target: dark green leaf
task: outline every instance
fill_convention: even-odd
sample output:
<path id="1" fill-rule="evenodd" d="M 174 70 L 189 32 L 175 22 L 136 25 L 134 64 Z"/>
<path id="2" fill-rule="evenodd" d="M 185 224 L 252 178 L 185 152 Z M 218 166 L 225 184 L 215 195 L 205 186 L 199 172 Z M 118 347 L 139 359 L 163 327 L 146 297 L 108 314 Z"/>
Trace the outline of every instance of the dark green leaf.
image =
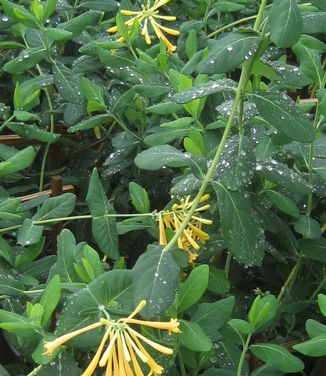
<path id="1" fill-rule="evenodd" d="M 177 284 L 179 276 L 179 268 L 170 252 L 162 253 L 162 246 L 156 246 L 155 248 L 141 255 L 138 259 L 133 269 L 134 285 L 134 301 L 136 306 L 144 298 L 147 302 L 147 304 L 141 312 L 142 316 L 147 319 L 159 315 L 171 306 L 174 300 L 177 289 Z"/>
<path id="2" fill-rule="evenodd" d="M 230 283 L 225 274 L 225 271 L 216 267 L 212 265 L 211 264 L 209 275 L 208 290 L 214 293 L 219 295 L 223 295 L 227 293 L 231 287 Z"/>
<path id="3" fill-rule="evenodd" d="M 38 226 L 34 225 L 32 220 L 28 218 L 26 218 L 17 233 L 17 244 L 24 246 L 38 243 L 42 235 L 43 227 L 44 226 Z"/>
<path id="4" fill-rule="evenodd" d="M 90 209 L 91 214 L 93 218 L 92 223 L 92 228 L 93 236 L 103 252 L 111 258 L 115 260 L 119 258 L 119 251 L 118 238 L 116 224 L 116 220 L 114 216 L 115 212 L 113 207 L 109 202 L 104 191 L 96 167 L 92 174 L 86 199 L 86 202 Z"/>
<path id="5" fill-rule="evenodd" d="M 313 126 L 307 115 L 303 113 L 297 105 L 285 94 L 274 92 L 267 92 L 259 91 L 261 92 L 256 92 L 250 95 L 254 101 L 260 114 L 280 132 L 288 136 L 292 139 L 301 142 L 309 143 L 313 141 L 315 136 Z"/>
<path id="6" fill-rule="evenodd" d="M 83 100 L 81 95 L 80 82 L 80 77 L 74 74 L 74 72 L 59 62 L 56 62 L 53 66 L 53 72 L 52 70 L 53 78 L 54 82 L 60 94 L 66 101 L 71 102 L 77 104 L 81 104 Z"/>
<path id="7" fill-rule="evenodd" d="M 150 210 L 150 204 L 146 190 L 136 183 L 134 182 L 130 182 L 129 185 L 129 190 L 133 205 L 139 213 L 148 213 Z"/>
<path id="8" fill-rule="evenodd" d="M 296 231 L 297 232 L 301 234 L 304 238 L 309 239 L 316 239 L 321 237 L 321 229 L 319 223 L 314 219 L 310 217 L 306 216 L 301 216 L 299 220 L 294 223 L 294 227 Z"/>
<path id="9" fill-rule="evenodd" d="M 13 250 L 6 240 L 4 239 L 0 236 L 0 257 L 3 257 L 9 264 L 13 266 L 15 263 L 15 255 Z"/>
<path id="10" fill-rule="evenodd" d="M 237 193 L 228 191 L 224 186 L 213 182 L 213 187 L 216 193 L 223 231 L 223 236 L 225 243 L 232 254 L 239 262 L 252 266 L 253 265 L 260 265 L 264 255 L 264 240 L 262 232 L 259 228 L 258 221 L 247 199 Z"/>
<path id="11" fill-rule="evenodd" d="M 270 190 L 263 191 L 275 205 L 279 209 L 283 212 L 295 218 L 299 218 L 300 214 L 300 212 L 298 208 L 294 202 L 284 194 L 277 191 L 271 190 Z"/>
<path id="12" fill-rule="evenodd" d="M 34 222 L 36 221 L 52 219 L 69 216 L 74 209 L 76 200 L 76 196 L 71 193 L 65 193 L 60 196 L 56 197 L 48 198 L 37 212 L 32 218 Z"/>
<path id="13" fill-rule="evenodd" d="M 318 238 L 320 239 L 308 239 L 300 240 L 299 243 L 299 247 L 301 251 L 304 255 L 310 259 L 324 263 L 326 263 L 326 239 L 322 238 Z"/>
<path id="14" fill-rule="evenodd" d="M 37 140 L 46 143 L 52 143 L 56 141 L 60 136 L 60 134 L 52 133 L 50 133 L 34 124 L 14 123 L 10 123 L 7 127 L 15 133 L 19 135 L 23 138 L 29 140 Z"/>
<path id="15" fill-rule="evenodd" d="M 320 55 L 318 51 L 311 49 L 300 43 L 297 43 L 292 49 L 298 58 L 300 62 L 300 69 L 304 74 L 306 76 L 313 80 L 321 88 L 323 77 L 323 69 L 321 64 Z"/>
<path id="16" fill-rule="evenodd" d="M 296 0 L 274 0 L 273 3 L 272 9 L 269 15 L 269 23 L 271 35 L 271 40 L 279 47 L 290 47 L 298 41 L 300 37 L 303 27 L 303 23 L 300 11 L 297 4 Z"/>
<path id="17" fill-rule="evenodd" d="M 206 73 L 210 74 L 227 72 L 235 68 L 243 62 L 247 58 L 253 55 L 259 44 L 259 37 L 253 33 L 238 33 L 234 32 L 226 35 L 218 40 L 208 40 L 209 54 L 198 64 L 197 68 L 200 73 Z"/>
<path id="18" fill-rule="evenodd" d="M 44 58 L 46 54 L 46 51 L 44 47 L 38 47 L 34 48 L 28 48 L 20 52 L 19 56 L 16 58 L 11 60 L 4 65 L 3 68 L 6 72 L 11 73 L 20 73 L 24 72 L 29 69 L 32 68 Z"/>

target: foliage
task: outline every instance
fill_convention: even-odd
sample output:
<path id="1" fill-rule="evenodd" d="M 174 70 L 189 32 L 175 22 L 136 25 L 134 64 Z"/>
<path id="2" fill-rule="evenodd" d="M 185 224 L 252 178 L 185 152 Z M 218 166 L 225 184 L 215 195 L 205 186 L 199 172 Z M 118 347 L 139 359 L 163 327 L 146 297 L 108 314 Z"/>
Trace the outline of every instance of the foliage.
<path id="1" fill-rule="evenodd" d="M 325 327 L 316 308 L 316 296 L 322 315 L 326 315 L 325 280 L 325 237 L 326 142 L 325 3 L 321 0 L 306 3 L 300 0 L 160 1 L 145 4 L 122 0 L 121 4 L 113 0 L 23 0 L 19 2 L 1 0 L 0 31 L 1 64 L 0 131 L 2 136 L 20 136 L 24 142 L 17 144 L 0 143 L 0 325 L 4 335 L 2 347 L 12 356 L 0 355 L 0 375 L 77 375 L 87 367 L 103 336 L 103 332 L 95 330 L 77 337 L 49 355 L 45 354 L 44 342 L 105 320 L 115 322 L 129 316 L 144 299 L 147 303 L 139 315 L 156 323 L 178 318 L 182 332 L 168 336 L 155 329 L 141 326 L 142 335 L 175 351 L 158 356 L 145 348 L 164 368 L 164 373 L 174 375 L 282 375 L 307 371 L 317 375 L 319 362 L 312 366 L 299 353 L 314 357 L 324 356 Z M 74 184 L 76 191 L 52 197 L 45 193 L 26 202 L 20 198 L 25 194 L 49 188 L 51 176 L 62 174 L 65 184 Z M 306 331 L 311 339 L 293 347 L 298 353 L 292 354 L 281 342 L 290 336 L 303 337 Z M 248 354 L 264 363 L 256 370 L 250 369 Z M 61 231 L 56 240 L 53 235 L 59 227 Z M 95 375 L 103 374 L 102 369 L 96 369 Z"/>

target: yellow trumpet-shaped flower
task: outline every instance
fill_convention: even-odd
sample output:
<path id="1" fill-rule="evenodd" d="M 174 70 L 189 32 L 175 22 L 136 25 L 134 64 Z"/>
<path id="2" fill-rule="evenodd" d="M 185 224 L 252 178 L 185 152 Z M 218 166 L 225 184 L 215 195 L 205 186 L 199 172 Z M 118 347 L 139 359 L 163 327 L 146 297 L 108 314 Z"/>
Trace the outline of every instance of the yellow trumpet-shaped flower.
<path id="1" fill-rule="evenodd" d="M 159 15 L 159 10 L 157 10 L 171 0 L 155 0 L 153 5 L 151 7 L 151 0 L 148 0 L 146 6 L 142 5 L 142 11 L 120 10 L 121 15 L 128 16 L 133 16 L 124 23 L 128 27 L 132 26 L 137 19 L 140 25 L 143 21 L 143 24 L 141 34 L 143 35 L 147 44 L 149 45 L 151 44 L 151 40 L 148 29 L 148 23 L 150 23 L 158 39 L 162 39 L 167 48 L 169 52 L 173 52 L 176 50 L 176 46 L 171 43 L 167 38 L 164 33 L 175 36 L 177 36 L 180 34 L 178 30 L 168 28 L 160 24 L 157 20 L 171 21 L 175 21 L 177 17 L 171 16 L 167 16 Z M 107 30 L 111 33 L 116 33 L 118 30 L 117 26 L 113 26 Z M 124 38 L 119 38 L 119 41 L 124 41 Z"/>
<path id="2" fill-rule="evenodd" d="M 138 358 L 149 367 L 149 375 L 159 375 L 163 373 L 163 367 L 158 364 L 145 349 L 141 342 L 142 341 L 156 350 L 166 355 L 174 354 L 172 349 L 157 343 L 145 337 L 130 326 L 132 324 L 150 327 L 162 330 L 167 330 L 169 334 L 174 333 L 181 333 L 177 319 L 172 319 L 168 322 L 152 322 L 132 318 L 146 305 L 146 301 L 142 300 L 131 314 L 126 318 L 121 318 L 116 321 L 112 321 L 102 318 L 97 322 L 83 328 L 64 335 L 50 342 L 45 341 L 44 346 L 46 350 L 45 354 L 52 355 L 53 351 L 68 341 L 79 335 L 102 326 L 106 327 L 104 334 L 95 355 L 82 376 L 92 376 L 97 366 L 106 367 L 105 376 L 119 375 L 130 376 L 144 376 L 141 368 L 138 362 Z M 104 349 L 107 343 L 106 349 Z"/>
<path id="3" fill-rule="evenodd" d="M 203 245 L 209 239 L 209 235 L 202 230 L 202 224 L 211 225 L 213 221 L 200 217 L 200 212 L 210 209 L 209 203 L 196 208 L 195 213 L 178 239 L 178 247 L 188 252 L 189 256 L 189 263 L 192 263 L 198 255 L 190 250 L 191 247 L 196 251 L 200 250 L 199 240 Z M 177 232 L 186 217 L 187 213 L 194 203 L 190 199 L 190 195 L 185 199 L 181 199 L 179 203 L 173 204 L 172 211 L 163 211 L 158 214 L 159 230 L 159 245 L 167 245 L 166 228 L 170 228 L 173 232 Z M 206 194 L 200 198 L 200 204 L 204 203 L 209 200 L 209 194 Z"/>

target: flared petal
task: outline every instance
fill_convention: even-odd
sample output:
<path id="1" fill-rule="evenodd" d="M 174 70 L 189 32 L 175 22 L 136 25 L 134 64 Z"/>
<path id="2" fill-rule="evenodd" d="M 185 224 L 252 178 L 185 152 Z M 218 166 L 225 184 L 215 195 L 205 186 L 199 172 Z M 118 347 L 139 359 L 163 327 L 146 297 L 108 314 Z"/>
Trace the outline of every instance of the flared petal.
<path id="1" fill-rule="evenodd" d="M 160 40 L 161 37 L 163 41 L 167 48 L 169 52 L 172 52 L 176 50 L 176 46 L 172 45 L 165 36 L 162 32 L 157 26 L 157 24 L 153 17 L 149 17 L 150 21 L 156 35 Z"/>
<path id="2" fill-rule="evenodd" d="M 181 33 L 177 30 L 165 27 L 160 24 L 157 23 L 156 25 L 162 30 L 168 34 L 176 36 L 177 36 Z"/>
<path id="3" fill-rule="evenodd" d="M 45 354 L 48 355 L 52 355 L 53 351 L 66 342 L 75 337 L 86 332 L 97 328 L 103 325 L 100 321 L 96 323 L 92 324 L 83 328 L 77 330 L 66 334 L 54 340 L 49 342 L 45 341 L 44 343 L 44 347 L 46 350 Z"/>
<path id="4" fill-rule="evenodd" d="M 128 326 L 127 329 L 129 332 L 130 333 L 134 334 L 135 336 L 139 338 L 152 347 L 156 350 L 166 355 L 171 355 L 173 354 L 173 350 L 169 348 L 159 344 L 149 339 L 136 331 Z"/>
<path id="5" fill-rule="evenodd" d="M 110 336 L 110 341 L 109 345 L 102 356 L 99 362 L 99 366 L 102 367 L 103 367 L 106 365 L 109 358 L 109 356 L 115 344 L 116 339 L 118 335 L 118 334 L 117 330 L 113 335 Z"/>
<path id="6" fill-rule="evenodd" d="M 152 322 L 143 320 L 133 319 L 128 320 L 128 323 L 151 327 L 154 328 L 162 330 L 168 330 L 170 335 L 171 332 L 177 333 L 181 333 L 180 329 L 179 328 L 180 322 L 177 321 L 177 319 L 172 319 L 168 322 Z"/>
<path id="7" fill-rule="evenodd" d="M 88 376 L 92 375 L 95 370 L 97 366 L 102 352 L 105 344 L 110 334 L 111 330 L 110 326 L 106 331 L 104 335 L 96 353 L 91 362 L 81 376 Z"/>

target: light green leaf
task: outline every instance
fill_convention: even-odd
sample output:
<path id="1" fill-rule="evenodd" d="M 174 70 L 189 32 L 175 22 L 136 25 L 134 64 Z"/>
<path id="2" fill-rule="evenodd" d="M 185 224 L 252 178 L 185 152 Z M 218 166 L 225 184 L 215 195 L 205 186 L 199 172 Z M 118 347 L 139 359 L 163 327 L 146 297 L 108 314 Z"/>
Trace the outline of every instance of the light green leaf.
<path id="1" fill-rule="evenodd" d="M 61 284 L 59 274 L 55 274 L 50 280 L 47 284 L 41 298 L 40 303 L 43 307 L 44 311 L 43 310 L 43 315 L 41 320 L 41 324 L 43 327 L 47 324 L 50 319 L 52 314 L 57 306 L 60 300 L 61 292 Z"/>
<path id="2" fill-rule="evenodd" d="M 133 205 L 139 213 L 148 213 L 150 210 L 150 204 L 149 200 L 148 195 L 145 189 L 143 188 L 138 184 L 134 182 L 130 182 L 129 185 L 129 190 Z"/>
<path id="3" fill-rule="evenodd" d="M 177 304 L 177 310 L 178 314 L 179 314 L 185 311 L 197 302 L 201 297 L 205 291 L 208 285 L 209 269 L 208 265 L 201 265 L 193 269 L 189 275 L 186 280 L 181 286 L 179 290 Z"/>
<path id="4" fill-rule="evenodd" d="M 182 345 L 187 348 L 193 351 L 199 352 L 203 352 L 208 351 L 212 348 L 212 342 L 208 336 L 207 337 L 200 325 L 196 323 L 189 321 L 184 320 L 180 320 L 180 328 L 182 332 L 178 337 Z"/>
<path id="5" fill-rule="evenodd" d="M 298 344 L 294 345 L 293 348 L 297 351 L 305 355 L 315 357 L 325 356 L 326 354 L 326 334 L 321 334 L 305 342 Z"/>
<path id="6" fill-rule="evenodd" d="M 299 218 L 300 214 L 300 212 L 298 208 L 294 202 L 288 197 L 284 194 L 277 191 L 271 190 L 269 190 L 264 191 L 264 192 L 275 205 L 278 209 L 287 214 L 295 218 Z"/>

